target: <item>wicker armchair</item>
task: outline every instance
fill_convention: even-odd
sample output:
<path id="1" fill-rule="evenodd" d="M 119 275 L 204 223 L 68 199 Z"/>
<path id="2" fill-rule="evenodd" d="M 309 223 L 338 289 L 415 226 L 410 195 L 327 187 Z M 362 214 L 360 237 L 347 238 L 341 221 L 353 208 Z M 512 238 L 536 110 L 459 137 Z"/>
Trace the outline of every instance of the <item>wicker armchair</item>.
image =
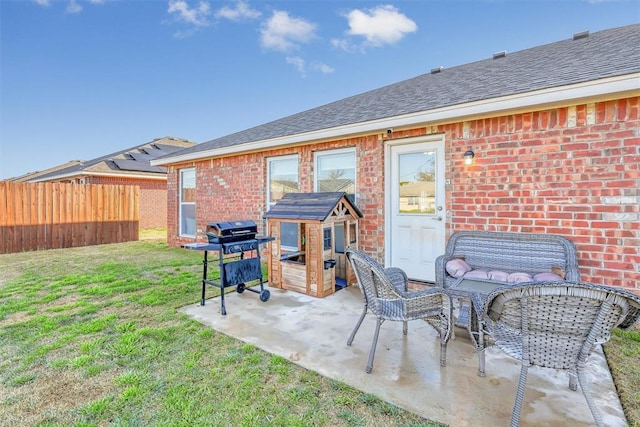
<path id="1" fill-rule="evenodd" d="M 361 315 L 355 327 L 348 338 L 347 345 L 351 345 L 368 311 L 377 317 L 376 327 L 366 369 L 366 373 L 371 373 L 381 324 L 386 320 L 400 321 L 404 322 L 403 333 L 407 335 L 407 322 L 411 320 L 422 319 L 426 321 L 438 331 L 441 343 L 440 360 L 441 367 L 446 365 L 446 346 L 452 332 L 453 324 L 452 302 L 445 290 L 437 288 L 413 291 L 408 290 L 408 280 L 406 274 L 399 268 L 384 268 L 374 260 L 362 252 L 348 247 L 346 255 L 354 271 L 364 299 L 364 307 Z"/>
<path id="2" fill-rule="evenodd" d="M 495 345 L 512 357 L 521 360 L 521 372 L 510 426 L 518 426 L 529 366 L 534 365 L 569 371 L 569 389 L 577 390 L 576 377 L 597 425 L 604 426 L 599 412 L 593 401 L 589 383 L 585 377 L 585 369 L 588 356 L 597 344 L 609 341 L 611 330 L 616 327 L 627 329 L 633 327 L 640 319 L 640 297 L 620 289 L 583 283 L 548 282 L 544 283 L 531 283 L 498 289 L 492 292 L 480 303 L 477 294 L 473 305 L 483 304 L 478 318 Z M 479 352 L 483 352 L 484 348 L 479 348 Z"/>

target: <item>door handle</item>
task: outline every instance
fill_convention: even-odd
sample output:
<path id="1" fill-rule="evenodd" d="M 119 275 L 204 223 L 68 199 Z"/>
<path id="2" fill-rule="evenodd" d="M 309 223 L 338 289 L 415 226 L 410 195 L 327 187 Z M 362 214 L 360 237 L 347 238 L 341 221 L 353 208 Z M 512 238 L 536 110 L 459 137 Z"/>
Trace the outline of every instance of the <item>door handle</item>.
<path id="1" fill-rule="evenodd" d="M 443 217 L 442 216 L 439 216 L 431 218 L 434 220 L 441 221 L 443 220 Z"/>

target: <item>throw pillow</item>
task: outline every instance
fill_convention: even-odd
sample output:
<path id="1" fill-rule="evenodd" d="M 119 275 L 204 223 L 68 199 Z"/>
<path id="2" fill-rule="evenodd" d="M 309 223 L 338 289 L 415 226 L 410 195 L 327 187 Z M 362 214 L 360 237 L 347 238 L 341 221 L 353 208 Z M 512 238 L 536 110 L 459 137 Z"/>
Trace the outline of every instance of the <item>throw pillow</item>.
<path id="1" fill-rule="evenodd" d="M 458 278 L 462 276 L 467 272 L 472 270 L 471 266 L 470 266 L 462 259 L 452 259 L 446 263 L 445 269 L 452 277 Z"/>
<path id="2" fill-rule="evenodd" d="M 532 276 L 529 274 L 525 272 L 515 272 L 510 274 L 509 273 L 508 280 L 506 280 L 510 283 L 519 283 L 528 282 L 532 281 Z"/>
<path id="3" fill-rule="evenodd" d="M 509 273 L 502 271 L 495 270 L 493 271 L 489 271 L 488 274 L 490 280 L 506 282 L 508 281 Z"/>
<path id="4" fill-rule="evenodd" d="M 557 281 L 561 281 L 565 280 L 559 275 L 555 273 L 551 272 L 542 272 L 544 273 L 539 273 L 534 276 L 533 279 L 536 282 Z"/>
<path id="5" fill-rule="evenodd" d="M 486 270 L 476 269 L 477 270 L 472 270 L 464 274 L 465 279 L 466 278 L 473 279 L 481 279 L 488 280 L 489 278 L 488 272 Z"/>

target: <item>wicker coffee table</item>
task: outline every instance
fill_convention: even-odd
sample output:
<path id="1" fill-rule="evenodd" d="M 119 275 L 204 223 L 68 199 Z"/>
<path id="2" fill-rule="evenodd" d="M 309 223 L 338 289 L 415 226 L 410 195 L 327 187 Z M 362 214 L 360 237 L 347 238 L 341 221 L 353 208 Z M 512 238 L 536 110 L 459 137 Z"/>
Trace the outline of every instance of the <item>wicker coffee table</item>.
<path id="1" fill-rule="evenodd" d="M 469 279 L 461 277 L 448 289 L 452 296 L 459 299 L 460 303 L 458 315 L 455 322 L 456 326 L 464 327 L 471 331 L 470 316 L 471 295 L 474 294 L 487 295 L 493 290 L 503 286 L 508 286 L 508 283 L 487 280 Z"/>

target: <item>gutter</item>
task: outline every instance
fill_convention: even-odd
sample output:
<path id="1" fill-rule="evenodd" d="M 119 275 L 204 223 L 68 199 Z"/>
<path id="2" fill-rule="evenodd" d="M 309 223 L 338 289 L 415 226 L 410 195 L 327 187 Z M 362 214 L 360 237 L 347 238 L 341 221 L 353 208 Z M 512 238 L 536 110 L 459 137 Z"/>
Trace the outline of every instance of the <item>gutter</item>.
<path id="1" fill-rule="evenodd" d="M 615 94 L 627 94 L 631 96 L 640 96 L 640 72 L 604 79 L 594 80 L 573 85 L 552 88 L 450 106 L 398 116 L 318 130 L 264 140 L 242 143 L 230 146 L 152 160 L 149 162 L 153 166 L 160 166 L 215 157 L 276 148 L 296 144 L 309 143 L 313 141 L 343 138 L 349 135 L 365 133 L 379 133 L 388 128 L 416 125 L 420 123 L 431 124 L 438 122 L 458 120 L 464 118 L 490 115 L 500 112 L 526 109 L 535 106 L 550 106 L 554 104 L 563 104 L 596 97 L 610 97 Z"/>

